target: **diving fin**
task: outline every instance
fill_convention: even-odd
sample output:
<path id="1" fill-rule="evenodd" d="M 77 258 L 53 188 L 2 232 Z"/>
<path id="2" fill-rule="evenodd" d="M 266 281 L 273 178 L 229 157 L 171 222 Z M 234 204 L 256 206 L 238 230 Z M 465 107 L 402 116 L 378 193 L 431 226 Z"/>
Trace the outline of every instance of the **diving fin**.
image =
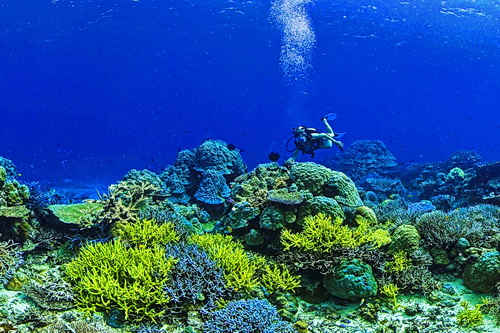
<path id="1" fill-rule="evenodd" d="M 325 115 L 322 119 L 325 119 L 329 121 L 333 121 L 336 120 L 336 114 L 334 113 L 329 113 Z"/>

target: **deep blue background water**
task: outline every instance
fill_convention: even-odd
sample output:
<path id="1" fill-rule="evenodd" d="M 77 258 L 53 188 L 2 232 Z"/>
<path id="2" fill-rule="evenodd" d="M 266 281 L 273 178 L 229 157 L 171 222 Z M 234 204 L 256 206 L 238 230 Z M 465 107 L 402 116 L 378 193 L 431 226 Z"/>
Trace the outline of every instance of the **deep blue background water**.
<path id="1" fill-rule="evenodd" d="M 0 155 L 13 159 L 27 179 L 42 179 L 106 182 L 118 178 L 130 168 L 160 169 L 173 161 L 178 150 L 197 146 L 204 138 L 219 138 L 239 146 L 249 167 L 266 160 L 270 150 L 285 154 L 284 143 L 290 134 L 290 128 L 299 124 L 321 127 L 320 118 L 324 113 L 335 112 L 339 116 L 333 128 L 346 133 L 346 144 L 358 139 L 382 139 L 401 161 L 421 161 L 442 160 L 456 150 L 473 149 L 489 160 L 500 160 L 500 1 L 334 1 L 318 0 L 308 8 L 317 43 L 313 53 L 313 68 L 308 81 L 290 85 L 283 78 L 279 64 L 281 33 L 269 18 L 270 1 L 152 1 L 43 0 L 29 1 L 0 0 Z M 328 158 L 332 152 L 322 152 L 316 159 Z"/>

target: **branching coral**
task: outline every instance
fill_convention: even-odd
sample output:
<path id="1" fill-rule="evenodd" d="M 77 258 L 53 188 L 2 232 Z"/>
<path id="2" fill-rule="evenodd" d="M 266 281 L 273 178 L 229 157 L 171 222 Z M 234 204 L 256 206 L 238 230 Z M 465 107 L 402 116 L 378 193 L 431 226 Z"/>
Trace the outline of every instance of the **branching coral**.
<path id="1" fill-rule="evenodd" d="M 118 221 L 113 228 L 113 234 L 130 246 L 140 246 L 144 247 L 163 246 L 169 243 L 179 241 L 180 239 L 175 230 L 175 226 L 171 223 L 158 224 L 155 220 L 143 219 L 133 223 Z"/>
<path id="2" fill-rule="evenodd" d="M 104 325 L 96 322 L 90 322 L 87 320 L 75 320 L 77 321 L 69 322 L 59 321 L 41 330 L 40 333 L 112 333 L 112 330 Z"/>
<path id="3" fill-rule="evenodd" d="M 154 322 L 158 320 L 164 315 L 169 299 L 162 289 L 169 279 L 169 274 L 176 261 L 172 258 L 166 258 L 164 249 L 159 247 L 151 248 L 129 248 L 120 241 L 111 241 L 113 242 L 89 244 L 83 248 L 75 259 L 66 266 L 66 275 L 74 287 L 78 308 L 88 312 L 120 310 L 126 319 L 137 321 L 150 320 Z"/>
<path id="4" fill-rule="evenodd" d="M 382 286 L 380 293 L 385 297 L 389 299 L 391 303 L 392 310 L 396 310 L 399 306 L 397 299 L 397 297 L 399 293 L 399 288 L 394 284 L 393 283 L 389 283 Z"/>
<path id="5" fill-rule="evenodd" d="M 233 240 L 231 236 L 226 236 L 219 234 L 206 234 L 204 235 L 195 235 L 191 237 L 191 242 L 198 245 L 207 252 L 210 258 L 216 262 L 224 271 L 224 275 L 228 286 L 235 290 L 250 294 L 258 287 L 269 287 L 268 292 L 272 293 L 278 291 L 293 291 L 298 285 L 298 277 L 292 276 L 284 265 L 276 265 L 269 263 L 262 257 L 248 253 L 244 249 L 242 244 Z"/>
<path id="6" fill-rule="evenodd" d="M 393 256 L 393 261 L 390 261 L 386 263 L 386 269 L 390 272 L 401 272 L 406 270 L 410 268 L 411 266 L 411 262 L 408 258 L 406 253 L 403 251 L 397 251 Z"/>
<path id="7" fill-rule="evenodd" d="M 71 285 L 59 277 L 54 275 L 50 275 L 42 281 L 30 280 L 23 288 L 24 293 L 29 297 L 41 308 L 47 310 L 67 310 L 74 307 L 74 296 L 71 287 Z"/>
<path id="8" fill-rule="evenodd" d="M 478 326 L 483 323 L 483 315 L 481 311 L 481 305 L 479 304 L 474 307 L 475 308 L 470 308 L 470 304 L 466 301 L 462 301 L 460 304 L 463 308 L 458 312 L 456 317 L 458 325 L 469 328 Z"/>
<path id="9" fill-rule="evenodd" d="M 293 249 L 304 251 L 321 252 L 325 253 L 337 248 L 354 248 L 369 243 L 376 247 L 380 247 L 390 243 L 390 237 L 387 231 L 382 229 L 374 229 L 374 227 L 370 226 L 367 220 L 361 216 L 356 217 L 357 227 L 354 229 L 342 224 L 342 220 L 339 218 L 332 222 L 332 219 L 321 213 L 317 215 L 306 217 L 304 221 L 304 230 L 299 233 L 293 233 L 288 230 L 284 230 L 281 235 L 281 243 L 287 251 Z"/>
<path id="10" fill-rule="evenodd" d="M 212 313 L 208 321 L 205 322 L 203 332 L 208 333 L 231 333 L 235 332 L 246 333 L 277 333 L 294 332 L 293 328 L 289 324 L 283 323 L 276 309 L 266 300 L 241 300 L 239 301 L 233 301 L 229 303 L 222 309 Z"/>
<path id="11" fill-rule="evenodd" d="M 17 245 L 11 241 L 5 242 L 0 242 L 0 284 L 3 285 L 7 283 L 12 277 L 17 268 L 23 263 L 23 258 L 21 253 Z"/>
<path id="12" fill-rule="evenodd" d="M 170 307 L 177 307 L 181 311 L 185 311 L 184 307 L 196 304 L 201 304 L 203 313 L 216 307 L 217 302 L 222 299 L 228 298 L 231 293 L 230 289 L 225 286 L 225 282 L 222 271 L 208 256 L 205 252 L 195 245 L 189 245 L 181 243 L 168 245 L 166 249 L 166 256 L 178 259 L 178 263 L 172 271 L 170 280 L 165 289 L 171 301 Z"/>

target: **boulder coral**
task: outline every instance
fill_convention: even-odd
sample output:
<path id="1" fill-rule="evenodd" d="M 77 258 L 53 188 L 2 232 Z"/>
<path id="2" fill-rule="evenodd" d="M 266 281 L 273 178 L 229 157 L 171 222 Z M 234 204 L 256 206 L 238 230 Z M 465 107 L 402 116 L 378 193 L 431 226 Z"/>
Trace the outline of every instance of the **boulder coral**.
<path id="1" fill-rule="evenodd" d="M 365 298 L 377 295 L 378 286 L 370 266 L 357 259 L 343 261 L 335 270 L 334 273 L 324 278 L 323 283 L 326 290 L 333 296 L 348 300 L 355 301 Z"/>

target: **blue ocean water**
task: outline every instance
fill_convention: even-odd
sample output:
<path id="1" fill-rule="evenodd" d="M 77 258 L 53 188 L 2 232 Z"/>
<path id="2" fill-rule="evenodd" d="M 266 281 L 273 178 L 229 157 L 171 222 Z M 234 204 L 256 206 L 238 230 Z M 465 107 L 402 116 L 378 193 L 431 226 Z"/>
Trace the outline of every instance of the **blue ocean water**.
<path id="1" fill-rule="evenodd" d="M 268 153 L 275 151 L 287 158 L 286 144 L 291 128 L 300 125 L 323 128 L 319 118 L 328 113 L 337 113 L 334 130 L 345 133 L 346 146 L 358 139 L 381 139 L 400 161 L 428 161 L 443 160 L 456 150 L 476 150 L 487 160 L 500 160 L 500 97 L 500 0 L 409 1 L 379 0 L 366 1 L 288 0 L 263 1 L 81 0 L 48 0 L 26 1 L 0 0 L 0 116 L 0 155 L 13 160 L 25 178 L 58 182 L 83 182 L 110 183 L 132 168 L 160 170 L 175 159 L 177 151 L 197 146 L 206 138 L 222 139 L 237 146 L 250 167 L 267 160 Z M 316 160 L 334 158 L 331 151 L 317 153 Z"/>

